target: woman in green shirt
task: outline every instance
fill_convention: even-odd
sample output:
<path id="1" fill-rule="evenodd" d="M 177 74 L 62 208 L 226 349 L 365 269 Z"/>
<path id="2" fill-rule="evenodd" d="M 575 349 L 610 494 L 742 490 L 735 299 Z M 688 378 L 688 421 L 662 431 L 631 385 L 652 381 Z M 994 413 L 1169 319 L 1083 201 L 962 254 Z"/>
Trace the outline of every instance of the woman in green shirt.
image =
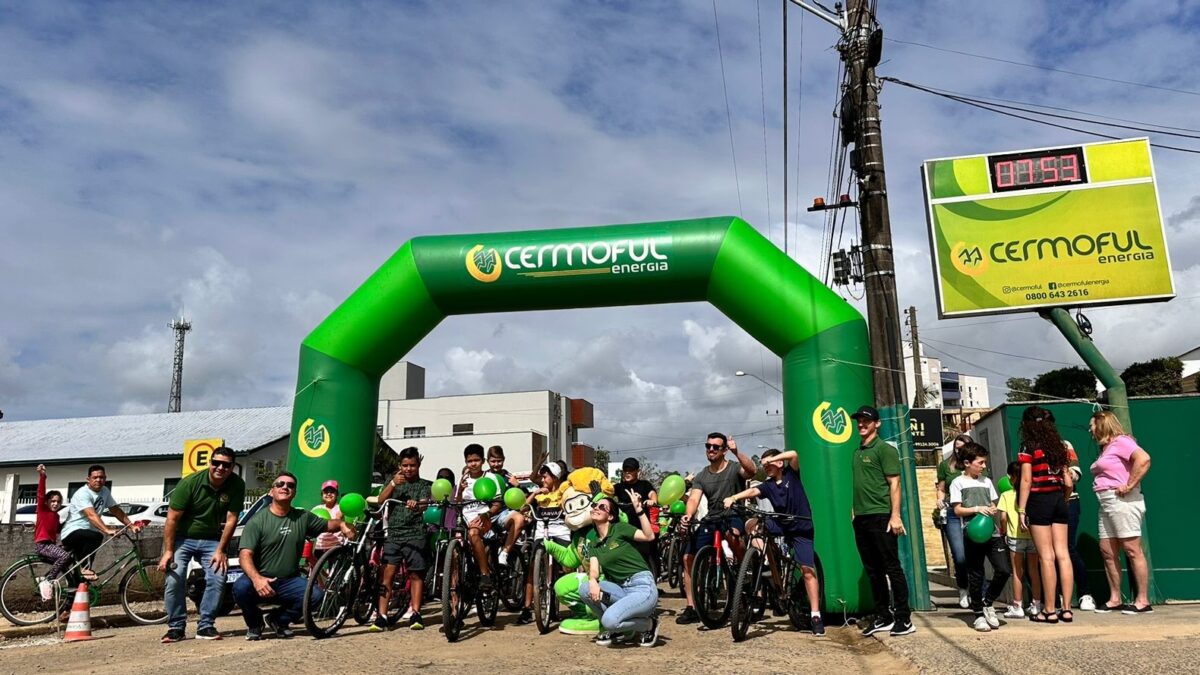
<path id="1" fill-rule="evenodd" d="M 964 609 L 969 607 L 967 568 L 962 519 L 951 509 L 946 509 L 946 524 L 942 534 L 948 542 L 955 568 L 955 580 L 959 595 L 959 606 Z M 973 441 L 969 435 L 961 434 L 955 438 L 951 452 L 937 467 L 937 507 L 944 510 L 947 506 L 947 497 L 952 481 L 964 472 L 964 463 L 960 461 L 959 452 L 963 445 Z"/>
<path id="2" fill-rule="evenodd" d="M 651 542 L 655 538 L 650 521 L 637 494 L 631 493 L 630 498 L 640 528 L 619 521 L 616 501 L 609 497 L 602 497 L 593 504 L 591 512 L 594 530 L 587 535 L 584 553 L 589 562 L 589 577 L 580 585 L 579 596 L 601 621 L 601 631 L 595 642 L 600 645 L 612 644 L 614 632 L 640 634 L 639 643 L 641 647 L 653 647 L 657 641 L 659 622 L 655 615 L 658 593 L 655 578 L 633 542 Z M 606 578 L 600 582 L 601 571 Z"/>

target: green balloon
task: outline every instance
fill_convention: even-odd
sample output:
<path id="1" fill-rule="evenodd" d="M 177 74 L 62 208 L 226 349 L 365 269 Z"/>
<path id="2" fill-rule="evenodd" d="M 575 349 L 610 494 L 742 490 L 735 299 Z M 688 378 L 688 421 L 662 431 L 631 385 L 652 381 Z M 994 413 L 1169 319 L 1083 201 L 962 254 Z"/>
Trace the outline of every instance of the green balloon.
<path id="1" fill-rule="evenodd" d="M 518 510 L 525 506 L 526 496 L 524 491 L 517 487 L 512 487 L 505 491 L 504 496 L 504 503 L 509 509 Z"/>
<path id="2" fill-rule="evenodd" d="M 997 484 L 997 488 L 999 493 L 1003 493 L 1014 489 L 1009 476 L 1005 475 L 999 480 Z"/>
<path id="3" fill-rule="evenodd" d="M 431 488 L 431 493 L 434 500 L 441 501 L 447 498 L 451 495 L 453 488 L 451 482 L 446 479 L 442 478 L 434 481 Z"/>
<path id="4" fill-rule="evenodd" d="M 473 485 L 472 491 L 475 499 L 485 501 L 489 501 L 496 497 L 498 490 L 498 485 L 490 476 L 486 476 L 477 480 Z"/>
<path id="5" fill-rule="evenodd" d="M 444 520 L 444 512 L 442 508 L 437 506 L 427 507 L 423 514 L 423 522 L 429 525 L 441 525 Z"/>
<path id="6" fill-rule="evenodd" d="M 660 503 L 665 503 L 669 504 L 674 502 L 682 497 L 686 488 L 684 479 L 677 475 L 671 475 L 664 480 L 658 493 L 658 499 Z"/>
<path id="7" fill-rule="evenodd" d="M 670 504 L 669 509 L 670 513 L 674 515 L 682 515 L 686 513 L 686 503 L 681 500 L 676 500 Z"/>
<path id="8" fill-rule="evenodd" d="M 322 506 L 317 506 L 312 509 L 312 513 L 325 520 L 330 520 L 332 516 L 330 512 L 326 507 Z"/>
<path id="9" fill-rule="evenodd" d="M 366 507 L 366 502 L 362 495 L 357 493 L 348 493 L 341 498 L 339 502 L 339 507 L 346 520 L 352 521 L 360 517 L 364 514 Z"/>
<path id="10" fill-rule="evenodd" d="M 968 524 L 965 529 L 968 537 L 974 542 L 982 544 L 988 542 L 994 534 L 995 526 L 993 519 L 985 514 L 979 513 Z"/>

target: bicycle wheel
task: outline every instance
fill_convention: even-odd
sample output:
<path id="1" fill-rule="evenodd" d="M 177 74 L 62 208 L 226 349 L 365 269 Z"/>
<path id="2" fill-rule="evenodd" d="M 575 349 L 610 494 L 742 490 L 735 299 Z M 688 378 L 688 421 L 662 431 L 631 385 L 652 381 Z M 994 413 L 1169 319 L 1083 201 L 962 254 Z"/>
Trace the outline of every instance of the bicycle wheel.
<path id="1" fill-rule="evenodd" d="M 811 626 L 811 613 L 813 609 L 809 601 L 800 566 L 795 565 L 787 579 L 789 586 L 787 590 L 788 598 L 788 614 L 790 622 L 799 630 L 808 630 Z M 824 596 L 823 571 L 819 557 L 815 557 L 815 571 L 818 584 L 818 596 L 821 606 L 815 609 L 820 612 L 824 611 Z"/>
<path id="2" fill-rule="evenodd" d="M 693 562 L 693 596 L 695 607 L 703 624 L 710 629 L 717 629 L 728 619 L 730 608 L 731 583 L 729 565 L 727 561 L 717 563 L 716 550 L 712 545 L 704 547 L 697 553 Z"/>
<path id="3" fill-rule="evenodd" d="M 122 609 L 128 617 L 138 624 L 151 625 L 165 623 L 168 617 L 165 610 L 164 597 L 166 574 L 157 569 L 158 560 L 143 559 L 126 571 L 122 577 L 119 586 Z"/>
<path id="4" fill-rule="evenodd" d="M 361 572 L 361 580 L 351 606 L 351 616 L 358 625 L 365 625 L 371 622 L 377 607 L 379 583 L 378 572 L 376 568 L 366 565 Z"/>
<path id="5" fill-rule="evenodd" d="M 443 632 L 449 642 L 454 642 L 458 639 L 466 613 L 467 603 L 464 584 L 467 583 L 465 572 L 462 568 L 464 555 L 460 541 L 453 540 L 448 543 L 444 556 L 442 578 L 442 614 Z"/>
<path id="6" fill-rule="evenodd" d="M 549 553 L 544 549 L 538 549 L 534 555 L 532 574 L 533 578 L 533 606 L 535 622 L 540 634 L 546 634 L 550 632 L 557 617 L 557 599 L 554 592 L 553 563 Z"/>
<path id="7" fill-rule="evenodd" d="M 302 607 L 304 622 L 310 634 L 315 638 L 320 639 L 331 636 L 339 630 L 349 617 L 352 605 L 358 595 L 360 587 L 360 576 L 354 565 L 353 549 L 343 546 L 329 550 L 323 554 L 311 571 L 304 593 Z"/>
<path id="8" fill-rule="evenodd" d="M 388 606 L 387 621 L 389 625 L 395 625 L 411 604 L 411 587 L 409 582 L 407 569 L 402 565 L 394 574 L 391 585 L 391 593 Z"/>
<path id="9" fill-rule="evenodd" d="M 525 561 L 526 553 L 523 549 L 510 559 L 508 568 L 500 567 L 499 570 L 504 570 L 497 586 L 497 590 L 506 610 L 511 612 L 521 610 L 524 605 L 524 583 L 527 566 Z"/>
<path id="10" fill-rule="evenodd" d="M 68 591 L 59 589 L 60 584 L 56 584 L 55 592 L 50 600 L 42 600 L 39 588 L 39 580 L 44 578 L 52 566 L 36 558 L 30 558 L 11 567 L 0 582 L 0 610 L 7 619 L 15 625 L 28 626 L 52 621 L 56 615 L 56 597 Z"/>
<path id="11" fill-rule="evenodd" d="M 752 547 L 746 552 L 737 574 L 737 580 L 732 602 L 730 626 L 734 641 L 739 642 L 745 639 L 750 626 L 761 614 L 755 610 L 759 602 L 759 590 L 761 585 L 763 553 Z"/>

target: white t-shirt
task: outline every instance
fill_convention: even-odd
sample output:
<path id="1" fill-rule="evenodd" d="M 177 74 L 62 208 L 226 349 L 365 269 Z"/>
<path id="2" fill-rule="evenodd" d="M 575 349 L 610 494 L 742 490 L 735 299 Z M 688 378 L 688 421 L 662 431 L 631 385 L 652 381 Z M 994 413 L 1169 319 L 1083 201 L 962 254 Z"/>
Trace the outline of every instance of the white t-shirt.
<path id="1" fill-rule="evenodd" d="M 978 478 L 972 478 L 964 473 L 953 480 L 950 485 L 949 504 L 953 505 L 960 504 L 968 508 L 983 506 L 995 505 L 999 497 L 990 479 L 983 475 Z M 998 519 L 993 517 L 995 524 L 994 536 L 1001 536 Z M 975 516 L 971 515 L 963 519 L 964 528 Z"/>
<path id="2" fill-rule="evenodd" d="M 84 485 L 75 491 L 74 495 L 70 498 L 68 517 L 61 531 L 61 536 L 65 539 L 70 533 L 80 530 L 87 530 L 98 531 L 82 512 L 87 508 L 92 508 L 98 516 L 108 507 L 115 503 L 107 486 L 102 486 L 99 492 L 93 492 L 88 486 Z"/>
<path id="3" fill-rule="evenodd" d="M 507 485 L 503 478 L 489 471 L 485 471 L 478 479 L 474 479 L 467 476 L 466 481 L 465 488 L 460 496 L 461 501 L 471 501 L 476 499 L 473 490 L 475 484 L 479 479 L 488 478 L 497 482 L 497 485 Z M 477 517 L 487 514 L 490 508 L 487 504 L 475 503 L 463 507 L 463 513 L 464 521 L 468 524 Z M 498 486 L 497 491 L 497 497 L 501 496 L 501 490 Z"/>

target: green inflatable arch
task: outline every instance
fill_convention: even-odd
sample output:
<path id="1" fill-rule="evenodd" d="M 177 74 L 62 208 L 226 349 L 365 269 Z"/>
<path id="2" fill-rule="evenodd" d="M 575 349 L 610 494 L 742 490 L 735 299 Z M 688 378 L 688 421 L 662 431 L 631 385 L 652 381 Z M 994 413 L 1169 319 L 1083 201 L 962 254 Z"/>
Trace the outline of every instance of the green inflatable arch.
<path id="1" fill-rule="evenodd" d="M 718 218 L 586 228 L 422 237 L 407 242 L 301 343 L 288 467 L 309 487 L 337 478 L 346 493 L 368 491 L 381 376 L 447 316 L 475 313 L 708 301 L 782 359 L 786 447 L 797 449 L 816 524 L 816 546 L 824 572 L 826 610 L 859 612 L 870 608 L 851 526 L 851 455 L 858 440 L 847 410 L 873 401 L 866 323 L 859 313 L 741 219 Z M 315 490 L 301 489 L 297 504 L 311 506 Z"/>

